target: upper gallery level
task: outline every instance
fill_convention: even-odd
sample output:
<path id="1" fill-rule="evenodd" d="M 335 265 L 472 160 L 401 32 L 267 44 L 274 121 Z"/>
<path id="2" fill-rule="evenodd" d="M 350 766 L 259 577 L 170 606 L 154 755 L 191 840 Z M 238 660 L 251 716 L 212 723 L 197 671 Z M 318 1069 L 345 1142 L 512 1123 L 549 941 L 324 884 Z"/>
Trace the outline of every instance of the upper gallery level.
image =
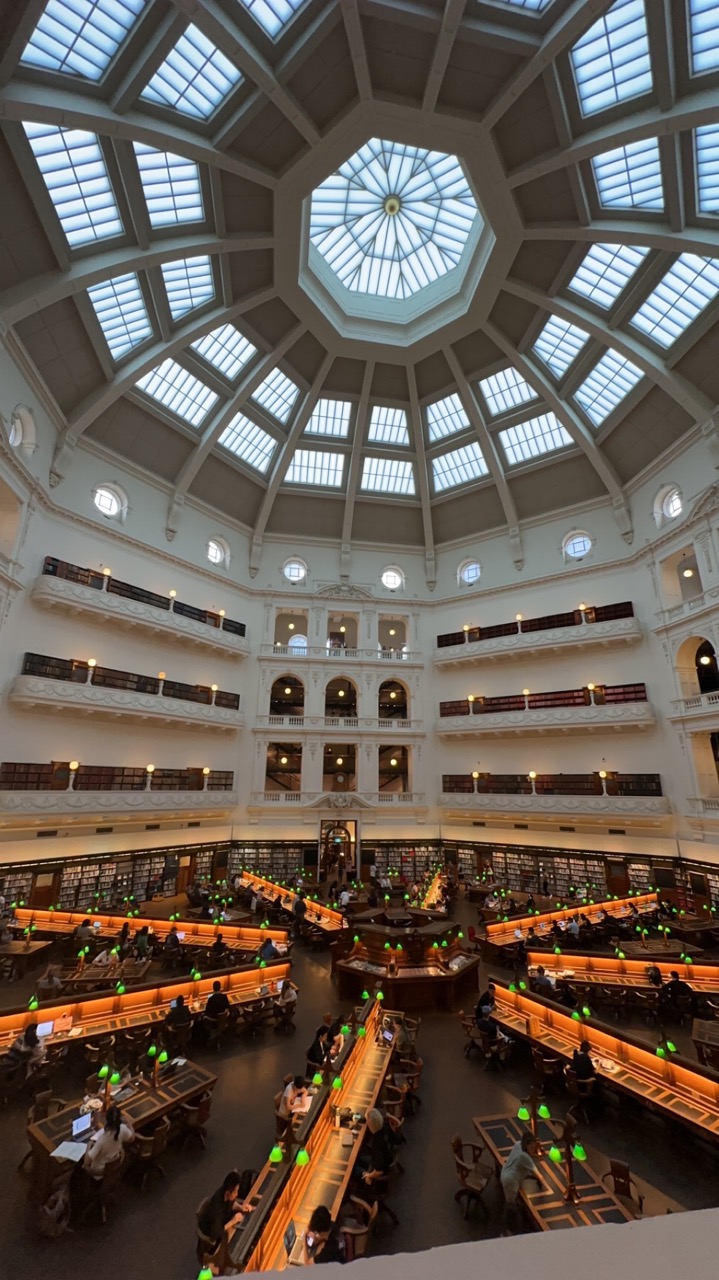
<path id="1" fill-rule="evenodd" d="M 389 609 L 377 608 L 377 602 L 369 600 L 354 607 L 338 606 L 333 602 L 315 601 L 307 606 L 279 605 L 266 611 L 266 623 L 260 650 L 260 657 L 288 662 L 297 660 L 305 665 L 312 661 L 327 661 L 335 664 L 384 663 L 415 666 L 423 662 L 414 620 L 408 614 L 392 613 Z"/>
<path id="2" fill-rule="evenodd" d="M 499 661 L 513 658 L 517 656 L 559 652 L 589 645 L 604 646 L 636 643 L 642 635 L 631 601 L 599 606 L 590 606 L 582 602 L 577 609 L 538 617 L 525 618 L 518 613 L 513 621 L 483 627 L 464 624 L 462 630 L 438 635 L 434 659 L 436 665 L 476 664 L 484 660 Z"/>
<path id="3" fill-rule="evenodd" d="M 437 732 L 442 737 L 497 736 L 562 733 L 590 733 L 609 729 L 613 732 L 631 729 L 647 729 L 655 723 L 654 711 L 647 699 L 645 683 L 606 685 L 590 683 L 582 688 L 536 692 L 525 688 L 521 693 L 490 697 L 472 694 L 463 699 L 440 702 Z"/>

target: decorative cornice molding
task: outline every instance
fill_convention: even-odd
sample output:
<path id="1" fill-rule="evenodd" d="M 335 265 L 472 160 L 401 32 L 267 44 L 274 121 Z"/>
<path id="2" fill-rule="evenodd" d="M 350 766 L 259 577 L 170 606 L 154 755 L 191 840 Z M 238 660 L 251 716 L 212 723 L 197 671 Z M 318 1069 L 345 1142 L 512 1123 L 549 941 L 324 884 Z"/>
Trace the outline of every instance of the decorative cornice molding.
<path id="1" fill-rule="evenodd" d="M 439 719 L 436 724 L 438 736 L 492 736 L 517 734 L 586 732 L 595 728 L 634 729 L 649 728 L 655 724 L 654 710 L 647 701 L 612 705 L 595 705 L 534 709 L 505 712 L 497 712 Z"/>
<path id="2" fill-rule="evenodd" d="M 665 796 L 632 797 L 594 796 L 490 795 L 442 793 L 439 798 L 440 808 L 493 814 L 532 813 L 572 814 L 578 817 L 610 817 L 614 815 L 626 817 L 667 815 L 671 812 L 668 800 Z"/>
<path id="3" fill-rule="evenodd" d="M 105 814 L 163 814 L 181 812 L 185 815 L 192 812 L 225 814 L 237 806 L 236 791 L 191 791 L 185 792 L 144 790 L 140 791 L 101 791 L 97 792 L 63 791 L 0 791 L 0 814 L 54 815 L 58 816 L 78 814 L 101 816 Z"/>
<path id="4" fill-rule="evenodd" d="M 527 654 L 547 650 L 563 650 L 596 644 L 606 646 L 613 643 L 634 643 L 642 638 L 642 631 L 636 616 L 611 621 L 567 627 L 559 627 L 544 631 L 523 632 L 472 643 L 434 649 L 434 663 L 438 666 L 469 662 L 475 664 L 485 658 L 495 660 L 510 658 L 519 653 Z"/>
<path id="5" fill-rule="evenodd" d="M 13 680 L 7 697 L 15 705 L 102 715 L 145 720 L 151 719 L 233 732 L 244 725 L 243 713 L 236 710 L 149 694 L 56 680 L 21 674 Z"/>

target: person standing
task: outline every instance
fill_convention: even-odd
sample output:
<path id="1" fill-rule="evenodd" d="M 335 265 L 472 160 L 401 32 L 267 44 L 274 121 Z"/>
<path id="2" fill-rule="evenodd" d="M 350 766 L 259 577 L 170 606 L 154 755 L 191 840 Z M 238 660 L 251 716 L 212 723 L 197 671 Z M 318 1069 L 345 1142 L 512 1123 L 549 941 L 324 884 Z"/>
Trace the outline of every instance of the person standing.
<path id="1" fill-rule="evenodd" d="M 536 1142 L 531 1132 L 525 1130 L 520 1140 L 514 1144 L 501 1170 L 500 1181 L 504 1197 L 504 1234 L 514 1234 L 520 1227 L 520 1218 L 518 1204 L 519 1192 L 525 1179 L 532 1176 L 541 1188 L 541 1184 L 532 1155 L 536 1150 Z"/>

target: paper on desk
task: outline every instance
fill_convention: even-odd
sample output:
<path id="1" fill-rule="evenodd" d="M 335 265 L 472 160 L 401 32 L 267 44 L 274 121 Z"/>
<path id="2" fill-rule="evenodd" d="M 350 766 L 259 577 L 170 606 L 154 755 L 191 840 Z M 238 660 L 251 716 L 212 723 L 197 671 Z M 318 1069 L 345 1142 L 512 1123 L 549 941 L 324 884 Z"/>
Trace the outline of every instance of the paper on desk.
<path id="1" fill-rule="evenodd" d="M 76 1163 L 83 1159 L 87 1149 L 85 1143 L 78 1143 L 66 1140 L 61 1143 L 50 1153 L 52 1157 L 61 1160 L 66 1159 Z"/>

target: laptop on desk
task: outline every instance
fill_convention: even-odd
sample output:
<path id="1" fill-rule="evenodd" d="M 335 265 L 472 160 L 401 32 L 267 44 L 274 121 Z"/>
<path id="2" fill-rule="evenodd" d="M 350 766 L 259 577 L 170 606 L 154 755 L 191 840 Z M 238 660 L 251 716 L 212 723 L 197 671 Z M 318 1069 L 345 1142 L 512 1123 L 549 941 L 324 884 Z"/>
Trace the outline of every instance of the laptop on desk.
<path id="1" fill-rule="evenodd" d="M 73 1141 L 78 1142 L 89 1137 L 90 1132 L 92 1125 L 92 1113 L 81 1115 L 72 1122 L 72 1135 Z"/>
<path id="2" fill-rule="evenodd" d="M 304 1238 L 302 1234 L 298 1235 L 294 1221 L 290 1220 L 283 1237 L 284 1246 L 287 1254 L 288 1264 L 296 1266 L 303 1265 L 305 1260 L 304 1253 Z"/>

